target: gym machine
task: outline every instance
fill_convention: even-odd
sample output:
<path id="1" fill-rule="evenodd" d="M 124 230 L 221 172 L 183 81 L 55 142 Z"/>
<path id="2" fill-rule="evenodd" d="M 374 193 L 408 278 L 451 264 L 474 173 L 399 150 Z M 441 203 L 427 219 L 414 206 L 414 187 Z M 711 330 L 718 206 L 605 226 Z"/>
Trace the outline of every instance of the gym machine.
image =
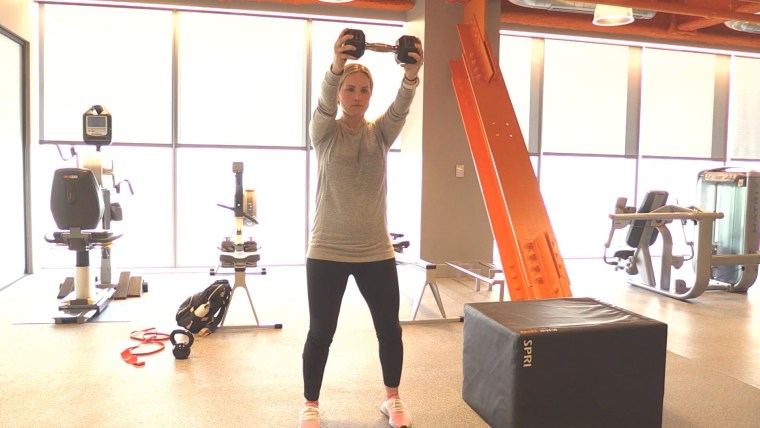
<path id="1" fill-rule="evenodd" d="M 395 45 L 391 45 L 380 43 L 370 43 L 366 42 L 364 31 L 357 29 L 350 29 L 346 32 L 354 37 L 344 44 L 356 47 L 354 51 L 348 53 L 352 55 L 357 59 L 363 56 L 366 50 L 378 52 L 391 52 L 396 53 L 396 62 L 399 64 L 413 64 L 417 61 L 408 54 L 412 52 L 418 53 L 415 44 L 420 42 L 415 36 L 407 35 L 401 36 Z"/>
<path id="2" fill-rule="evenodd" d="M 111 232 L 111 221 L 121 221 L 123 216 L 120 204 L 111 201 L 111 190 L 103 183 L 103 177 L 110 174 L 114 187 L 119 194 L 122 182 L 117 183 L 113 173 L 113 166 L 104 169 L 101 154 L 101 146 L 111 144 L 112 126 L 112 116 L 103 106 L 95 105 L 83 114 L 83 139 L 86 145 L 95 145 L 96 152 L 84 160 L 84 167 L 62 168 L 55 171 L 51 191 L 50 206 L 56 225 L 60 230 L 44 237 L 47 242 L 65 247 L 76 252 L 75 276 L 66 278 L 59 286 L 58 299 L 60 299 L 59 311 L 54 317 L 55 323 L 83 323 L 103 312 L 113 298 L 137 297 L 148 288 L 140 276 L 132 277 L 129 272 L 122 272 L 117 285 L 111 284 L 111 247 L 113 242 L 123 235 Z M 96 246 L 101 249 L 100 277 L 93 281 L 90 270 L 89 251 Z M 130 182 L 125 179 L 130 191 L 134 195 Z M 76 154 L 72 147 L 72 156 Z"/>
<path id="3" fill-rule="evenodd" d="M 723 167 L 700 172 L 698 179 L 698 207 L 683 207 L 667 204 L 668 193 L 663 191 L 651 191 L 647 193 L 639 208 L 626 206 L 627 198 L 618 198 L 614 213 L 609 215 L 612 224 L 604 252 L 604 261 L 634 278 L 628 280 L 629 284 L 682 300 L 694 298 L 709 290 L 721 290 L 731 292 L 746 292 L 757 278 L 760 249 L 758 230 L 760 219 L 760 172 L 735 168 Z M 675 255 L 673 251 L 673 238 L 669 226 L 675 221 L 679 221 L 683 227 L 690 221 L 695 224 L 696 242 L 685 240 L 685 244 L 691 250 L 689 255 Z M 615 230 L 629 228 L 625 242 L 631 249 L 616 251 L 612 259 L 608 258 L 607 251 L 611 246 Z M 650 248 L 658 239 L 658 235 L 662 243 L 659 278 L 656 274 Z M 691 285 L 687 285 L 686 279 L 674 277 L 674 269 L 680 269 L 686 261 L 691 261 L 694 273 L 688 275 Z"/>
<path id="4" fill-rule="evenodd" d="M 234 275 L 234 282 L 230 300 L 234 297 L 236 291 L 241 287 L 245 292 L 256 323 L 251 325 L 235 325 L 225 326 L 225 321 L 229 311 L 225 311 L 219 328 L 268 328 L 281 329 L 283 324 L 277 323 L 264 325 L 260 323 L 249 291 L 246 282 L 246 275 L 266 275 L 266 268 L 252 271 L 248 269 L 256 268 L 260 259 L 258 243 L 251 237 L 244 240 L 243 231 L 244 226 L 251 226 L 259 224 L 256 217 L 257 207 L 255 189 L 244 189 L 243 180 L 244 164 L 240 162 L 233 162 L 232 170 L 235 175 L 235 187 L 234 206 L 219 204 L 217 206 L 233 211 L 235 220 L 234 236 L 225 237 L 219 248 L 222 253 L 219 258 L 219 262 L 216 268 L 211 268 L 209 274 L 213 276 L 220 275 Z M 219 272 L 222 268 L 234 270 L 232 272 Z"/>

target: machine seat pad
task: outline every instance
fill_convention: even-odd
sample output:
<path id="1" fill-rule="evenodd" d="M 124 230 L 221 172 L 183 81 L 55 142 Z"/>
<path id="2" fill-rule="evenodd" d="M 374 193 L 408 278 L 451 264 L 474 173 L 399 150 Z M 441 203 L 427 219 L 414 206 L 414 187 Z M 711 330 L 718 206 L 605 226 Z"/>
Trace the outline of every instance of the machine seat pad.
<path id="1" fill-rule="evenodd" d="M 110 231 L 91 231 L 87 232 L 82 232 L 81 237 L 87 240 L 88 243 L 95 244 L 107 244 L 114 241 L 124 235 L 121 234 L 115 234 Z M 51 238 L 48 234 L 45 238 L 46 242 L 64 245 L 68 245 L 68 241 L 77 237 L 65 236 L 70 232 L 58 231 L 53 233 Z"/>
<path id="2" fill-rule="evenodd" d="M 614 253 L 614 257 L 618 259 L 624 260 L 628 259 L 634 255 L 634 251 L 632 250 L 619 250 Z"/>
<path id="3" fill-rule="evenodd" d="M 224 254 L 220 255 L 220 262 L 223 267 L 255 267 L 260 259 L 260 255 L 255 253 L 253 254 L 246 254 L 241 257 L 237 257 L 234 255 L 228 254 Z"/>

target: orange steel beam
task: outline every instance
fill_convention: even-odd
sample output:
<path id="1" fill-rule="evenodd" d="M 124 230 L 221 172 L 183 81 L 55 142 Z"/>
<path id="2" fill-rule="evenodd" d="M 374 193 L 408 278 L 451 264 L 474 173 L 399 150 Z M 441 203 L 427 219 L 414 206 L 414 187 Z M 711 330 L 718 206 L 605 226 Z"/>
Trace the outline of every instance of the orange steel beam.
<path id="1" fill-rule="evenodd" d="M 486 35 L 478 25 L 477 19 L 472 19 L 470 23 L 460 24 L 457 27 L 462 45 L 463 60 L 450 62 L 453 84 L 491 225 L 499 252 L 511 300 L 522 300 L 571 296 L 569 279 L 557 244 L 523 137 L 501 72 Z"/>

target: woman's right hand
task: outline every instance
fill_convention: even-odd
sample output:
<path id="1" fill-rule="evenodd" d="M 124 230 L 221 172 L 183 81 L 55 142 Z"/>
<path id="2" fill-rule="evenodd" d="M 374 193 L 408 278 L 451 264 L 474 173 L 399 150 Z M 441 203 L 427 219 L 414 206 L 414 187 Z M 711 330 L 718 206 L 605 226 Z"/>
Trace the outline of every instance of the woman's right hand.
<path id="1" fill-rule="evenodd" d="M 334 45 L 334 58 L 331 67 L 331 71 L 336 75 L 342 74 L 345 64 L 348 59 L 355 60 L 356 58 L 350 53 L 356 49 L 354 46 L 346 45 L 346 41 L 350 40 L 354 37 L 346 32 L 350 29 L 346 28 L 341 31 L 341 33 Z"/>

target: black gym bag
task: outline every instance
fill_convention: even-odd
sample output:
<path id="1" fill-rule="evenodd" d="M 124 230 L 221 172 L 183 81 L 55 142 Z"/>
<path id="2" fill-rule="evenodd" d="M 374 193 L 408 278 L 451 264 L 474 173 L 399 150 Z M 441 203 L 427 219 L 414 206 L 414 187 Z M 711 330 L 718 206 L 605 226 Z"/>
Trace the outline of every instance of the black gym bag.
<path id="1" fill-rule="evenodd" d="M 204 290 L 189 297 L 180 306 L 176 315 L 176 320 L 179 326 L 185 328 L 193 333 L 198 333 L 204 328 L 208 328 L 212 334 L 220 325 L 228 308 L 231 298 L 232 288 L 227 280 L 222 279 L 216 281 Z"/>

